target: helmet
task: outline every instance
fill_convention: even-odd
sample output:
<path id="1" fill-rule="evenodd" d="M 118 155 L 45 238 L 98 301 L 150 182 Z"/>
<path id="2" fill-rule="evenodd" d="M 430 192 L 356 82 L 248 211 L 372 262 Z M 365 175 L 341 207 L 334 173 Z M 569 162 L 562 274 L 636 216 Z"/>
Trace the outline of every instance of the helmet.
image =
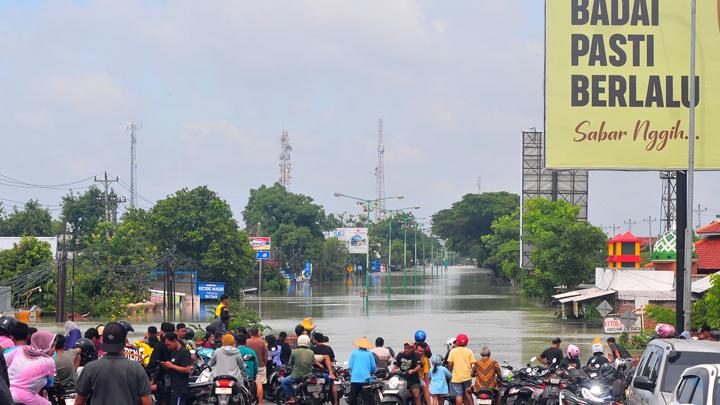
<path id="1" fill-rule="evenodd" d="M 658 324 L 655 330 L 658 336 L 662 338 L 670 338 L 674 336 L 676 332 L 674 327 L 672 325 L 666 324 Z"/>
<path id="2" fill-rule="evenodd" d="M 455 338 L 451 338 L 446 341 L 446 346 L 448 351 L 452 349 L 456 342 L 456 340 Z"/>
<path id="3" fill-rule="evenodd" d="M 508 382 L 509 382 L 513 381 L 514 375 L 514 373 L 508 369 L 502 368 L 501 370 L 501 374 L 503 381 Z"/>
<path id="4" fill-rule="evenodd" d="M 11 336 L 18 322 L 16 318 L 12 317 L 4 316 L 0 318 L 0 336 L 4 335 L 7 336 Z"/>
<path id="5" fill-rule="evenodd" d="M 580 350 L 577 346 L 570 344 L 567 348 L 567 354 L 568 358 L 574 359 L 578 358 L 580 354 Z"/>
<path id="6" fill-rule="evenodd" d="M 90 362 L 98 359 L 98 354 L 94 344 L 91 340 L 85 338 L 81 338 L 76 341 L 73 348 L 80 348 L 80 366 L 84 366 Z"/>
<path id="7" fill-rule="evenodd" d="M 195 333 L 193 329 L 189 328 L 187 328 L 185 334 L 185 339 L 190 340 L 194 339 L 195 335 Z"/>
<path id="8" fill-rule="evenodd" d="M 126 333 L 133 332 L 135 331 L 131 324 L 127 321 L 123 320 L 121 320 L 117 322 L 117 323 L 124 328 Z"/>
<path id="9" fill-rule="evenodd" d="M 458 346 L 462 346 L 463 347 L 468 345 L 469 339 L 467 335 L 463 334 L 459 334 L 456 338 L 456 343 Z"/>
<path id="10" fill-rule="evenodd" d="M 417 330 L 414 336 L 415 342 L 420 343 L 425 342 L 427 335 L 425 331 L 421 330 Z"/>
<path id="11" fill-rule="evenodd" d="M 300 347 L 304 347 L 308 348 L 310 345 L 310 338 L 306 335 L 302 335 L 298 337 L 297 342 L 297 346 Z"/>
<path id="12" fill-rule="evenodd" d="M 598 343 L 594 344 L 593 344 L 591 348 L 592 353 L 601 353 L 603 352 L 603 348 L 602 344 Z"/>

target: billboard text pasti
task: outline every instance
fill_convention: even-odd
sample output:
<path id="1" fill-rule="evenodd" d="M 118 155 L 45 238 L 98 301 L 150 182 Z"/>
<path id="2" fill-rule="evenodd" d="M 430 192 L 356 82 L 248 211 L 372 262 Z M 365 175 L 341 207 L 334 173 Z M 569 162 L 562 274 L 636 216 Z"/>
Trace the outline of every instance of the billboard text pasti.
<path id="1" fill-rule="evenodd" d="M 582 168 L 595 169 L 681 169 L 687 167 L 690 94 L 690 2 L 661 0 L 546 0 L 545 162 L 547 168 L 560 169 Z M 697 0 L 696 119 L 696 168 L 701 169 L 720 169 L 720 113 L 720 30 L 718 0 Z"/>

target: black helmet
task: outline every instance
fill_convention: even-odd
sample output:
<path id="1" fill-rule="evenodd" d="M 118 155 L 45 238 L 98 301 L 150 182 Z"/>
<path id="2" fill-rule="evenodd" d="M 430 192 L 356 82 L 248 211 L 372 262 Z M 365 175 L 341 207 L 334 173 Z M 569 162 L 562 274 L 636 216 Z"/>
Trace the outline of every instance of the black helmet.
<path id="1" fill-rule="evenodd" d="M 119 324 L 125 329 L 126 333 L 133 332 L 135 331 L 131 324 L 127 321 L 123 320 L 121 320 L 117 322 Z"/>
<path id="2" fill-rule="evenodd" d="M 195 333 L 193 329 L 189 328 L 187 328 L 184 336 L 186 340 L 190 340 L 194 339 L 195 335 Z"/>
<path id="3" fill-rule="evenodd" d="M 18 322 L 16 318 L 6 316 L 2 316 L 0 319 L 0 336 L 12 336 L 15 328 Z"/>
<path id="4" fill-rule="evenodd" d="M 86 338 L 81 338 L 76 341 L 73 348 L 80 348 L 80 366 L 84 366 L 90 362 L 98 359 L 98 355 L 97 350 L 95 346 L 91 340 Z"/>

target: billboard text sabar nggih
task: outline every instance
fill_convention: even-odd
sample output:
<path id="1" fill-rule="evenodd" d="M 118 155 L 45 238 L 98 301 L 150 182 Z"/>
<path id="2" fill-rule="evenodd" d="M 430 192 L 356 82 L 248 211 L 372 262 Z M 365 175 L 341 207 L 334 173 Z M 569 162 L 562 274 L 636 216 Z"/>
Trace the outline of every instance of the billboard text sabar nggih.
<path id="1" fill-rule="evenodd" d="M 691 1 L 680 0 L 546 0 L 546 65 L 545 98 L 546 167 L 561 169 L 681 169 L 687 167 L 688 153 L 690 90 L 690 65 Z M 701 169 L 719 169 L 720 164 L 720 25 L 717 0 L 697 0 L 696 113 L 696 168 Z"/>

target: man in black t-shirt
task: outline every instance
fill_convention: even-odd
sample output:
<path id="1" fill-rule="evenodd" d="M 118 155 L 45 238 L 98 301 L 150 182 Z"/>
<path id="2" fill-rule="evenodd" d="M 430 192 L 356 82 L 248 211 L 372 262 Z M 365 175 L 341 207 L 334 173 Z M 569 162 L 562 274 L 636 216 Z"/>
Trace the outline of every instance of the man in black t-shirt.
<path id="1" fill-rule="evenodd" d="M 168 405 L 184 405 L 186 396 L 189 390 L 188 383 L 188 378 L 192 368 L 191 354 L 180 342 L 180 340 L 174 332 L 170 332 L 164 335 L 165 346 L 170 351 L 170 360 L 161 362 L 161 366 L 165 369 L 166 400 Z"/>
<path id="2" fill-rule="evenodd" d="M 292 352 L 292 348 L 287 342 L 287 333 L 283 331 L 279 333 L 278 338 L 278 344 L 281 348 L 280 358 L 283 365 L 287 365 L 289 361 Z"/>
<path id="3" fill-rule="evenodd" d="M 329 337 L 325 336 L 320 333 L 316 333 L 312 336 L 315 343 L 312 349 L 315 355 L 319 355 L 326 356 L 330 363 L 335 362 L 335 355 L 333 349 L 328 345 Z M 336 384 L 328 378 L 328 383 L 332 385 L 330 385 L 334 405 L 338 405 L 338 397 Z M 324 371 L 328 374 L 333 370 L 328 369 L 327 360 L 322 362 Z"/>
<path id="4" fill-rule="evenodd" d="M 413 349 L 415 343 L 407 342 L 404 345 L 404 350 L 396 356 L 395 363 L 395 371 L 398 371 L 404 374 L 407 382 L 407 386 L 412 394 L 416 405 L 420 405 L 420 380 L 418 374 L 422 366 L 420 359 Z"/>
<path id="5" fill-rule="evenodd" d="M 547 367 L 552 368 L 559 367 L 564 357 L 561 349 L 560 348 L 561 340 L 559 337 L 552 340 L 551 347 L 547 349 L 541 354 L 538 361 Z"/>
<path id="6" fill-rule="evenodd" d="M 111 322 L 104 327 L 102 345 L 106 354 L 103 358 L 91 362 L 86 365 L 77 381 L 75 388 L 78 394 L 75 404 L 84 405 L 89 397 L 94 404 L 134 405 L 138 404 L 151 405 L 151 389 L 146 373 L 141 365 L 126 358 L 122 353 L 126 340 L 127 332 L 119 323 Z"/>

